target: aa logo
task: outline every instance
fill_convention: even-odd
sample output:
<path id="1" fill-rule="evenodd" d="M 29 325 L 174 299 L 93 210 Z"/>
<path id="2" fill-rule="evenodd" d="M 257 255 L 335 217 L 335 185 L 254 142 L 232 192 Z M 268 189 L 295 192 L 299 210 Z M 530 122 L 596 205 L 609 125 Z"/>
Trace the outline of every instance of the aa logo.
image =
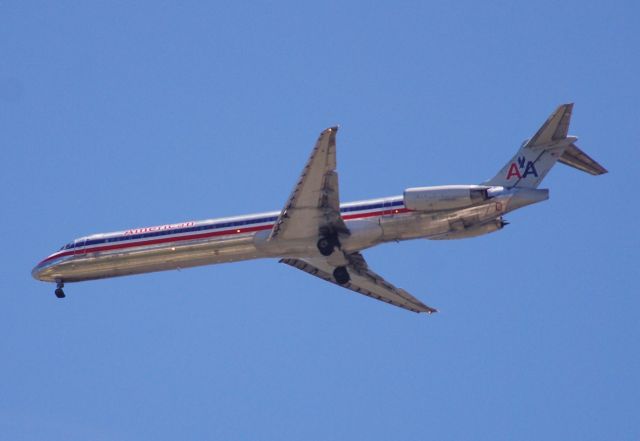
<path id="1" fill-rule="evenodd" d="M 539 177 L 534 164 L 532 161 L 527 161 L 525 157 L 523 156 L 517 158 L 517 161 L 510 164 L 506 178 L 508 180 L 513 177 L 517 177 L 519 179 L 525 178 L 531 174 L 536 177 Z"/>

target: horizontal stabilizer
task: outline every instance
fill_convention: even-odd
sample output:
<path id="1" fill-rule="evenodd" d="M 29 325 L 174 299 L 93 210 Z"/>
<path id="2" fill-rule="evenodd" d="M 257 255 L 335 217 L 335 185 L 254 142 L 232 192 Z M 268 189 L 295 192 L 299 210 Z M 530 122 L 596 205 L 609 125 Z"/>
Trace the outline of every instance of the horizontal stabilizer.
<path id="1" fill-rule="evenodd" d="M 561 156 L 558 160 L 559 162 L 585 172 L 594 175 L 599 175 L 607 173 L 607 170 L 596 161 L 594 160 L 574 144 L 572 144 L 568 147 L 567 147 Z"/>

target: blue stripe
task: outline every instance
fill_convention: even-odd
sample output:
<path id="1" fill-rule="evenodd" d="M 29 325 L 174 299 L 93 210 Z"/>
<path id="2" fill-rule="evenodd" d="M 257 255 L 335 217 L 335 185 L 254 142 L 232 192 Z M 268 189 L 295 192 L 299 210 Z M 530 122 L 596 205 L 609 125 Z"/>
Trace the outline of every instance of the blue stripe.
<path id="1" fill-rule="evenodd" d="M 341 208 L 341 213 L 356 211 L 361 211 L 374 209 L 385 208 L 385 204 L 383 203 L 378 203 L 376 204 L 362 205 L 351 207 Z M 402 206 L 404 201 L 400 200 L 398 201 L 394 201 L 386 205 L 388 207 Z"/>
<path id="2" fill-rule="evenodd" d="M 83 243 L 77 245 L 74 241 L 66 245 L 61 249 L 71 249 L 82 246 L 90 246 L 102 244 L 111 243 L 170 235 L 194 232 L 198 232 L 230 228 L 244 227 L 261 223 L 272 222 L 277 221 L 277 217 L 264 217 L 231 222 L 226 222 L 183 228 L 170 229 L 139 234 L 135 234 L 124 236 L 88 240 Z M 403 205 L 403 200 L 389 202 L 388 204 L 380 203 L 341 208 L 341 213 L 349 213 L 357 211 L 361 211 L 386 208 L 387 207 L 397 207 Z"/>

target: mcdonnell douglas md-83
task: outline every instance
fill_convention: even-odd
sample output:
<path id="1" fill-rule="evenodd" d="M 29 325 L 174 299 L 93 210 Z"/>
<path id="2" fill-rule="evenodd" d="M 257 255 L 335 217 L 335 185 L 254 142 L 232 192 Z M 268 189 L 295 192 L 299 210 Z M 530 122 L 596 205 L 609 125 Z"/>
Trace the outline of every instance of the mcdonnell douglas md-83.
<path id="1" fill-rule="evenodd" d="M 281 211 L 234 217 L 180 223 L 92 235 L 73 240 L 43 260 L 33 269 L 32 274 L 38 280 L 56 283 L 55 296 L 65 298 L 63 288 L 65 283 L 259 258 L 279 258 L 281 262 L 347 289 L 417 313 L 437 312 L 403 289 L 398 288 L 370 269 L 361 251 L 384 242 L 423 238 L 437 240 L 470 238 L 500 230 L 507 224 L 502 216 L 519 208 L 548 199 L 548 190 L 537 188 L 556 161 L 594 175 L 606 173 L 605 169 L 576 146 L 576 137 L 567 135 L 573 104 L 562 104 L 531 138 L 525 141 L 512 159 L 491 179 L 481 184 L 408 188 L 402 195 L 341 204 L 336 169 L 336 126 L 322 132 L 292 192 Z"/>

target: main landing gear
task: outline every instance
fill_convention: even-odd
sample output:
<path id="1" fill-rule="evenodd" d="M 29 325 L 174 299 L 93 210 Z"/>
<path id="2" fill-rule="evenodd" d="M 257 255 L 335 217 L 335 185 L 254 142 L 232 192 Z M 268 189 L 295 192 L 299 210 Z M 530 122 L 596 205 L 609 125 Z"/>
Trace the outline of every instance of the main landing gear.
<path id="1" fill-rule="evenodd" d="M 327 237 L 321 237 L 317 243 L 317 247 L 320 252 L 323 256 L 330 256 L 333 252 L 337 244 L 337 240 Z"/>
<path id="2" fill-rule="evenodd" d="M 317 248 L 322 255 L 326 257 L 332 255 L 335 249 L 341 247 L 336 232 L 324 230 L 326 231 L 321 231 L 321 235 L 317 242 Z M 350 280 L 350 276 L 345 266 L 338 266 L 333 271 L 333 276 L 336 282 L 340 285 L 346 285 Z"/>
<path id="3" fill-rule="evenodd" d="M 57 281 L 57 286 L 55 292 L 56 297 L 60 299 L 66 297 L 64 292 L 62 288 L 64 287 L 64 285 L 63 281 Z"/>
<path id="4" fill-rule="evenodd" d="M 336 281 L 339 285 L 344 285 L 350 281 L 350 276 L 345 266 L 340 266 L 335 268 L 333 272 L 333 276 Z"/>

